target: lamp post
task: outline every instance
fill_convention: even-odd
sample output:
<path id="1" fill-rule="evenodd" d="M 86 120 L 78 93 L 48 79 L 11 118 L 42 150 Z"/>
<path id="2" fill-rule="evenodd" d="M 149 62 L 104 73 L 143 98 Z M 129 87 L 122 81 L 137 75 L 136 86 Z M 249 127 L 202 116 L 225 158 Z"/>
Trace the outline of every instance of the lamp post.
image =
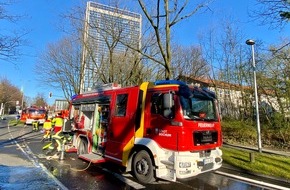
<path id="1" fill-rule="evenodd" d="M 25 104 L 24 99 L 25 98 L 24 89 L 25 87 L 27 82 L 31 82 L 31 80 L 25 80 L 23 81 L 22 82 L 21 91 L 22 95 L 21 102 L 21 108 L 22 112 L 24 108 L 24 102 Z"/>
<path id="2" fill-rule="evenodd" d="M 23 112 L 24 99 L 24 90 L 22 85 L 21 90 L 22 95 L 21 100 L 21 109 Z"/>
<path id="3" fill-rule="evenodd" d="M 253 73 L 254 77 L 254 83 L 255 99 L 256 115 L 257 134 L 258 140 L 258 150 L 261 154 L 262 150 L 261 136 L 260 125 L 259 115 L 258 98 L 257 90 L 256 73 L 256 67 L 255 62 L 254 47 L 255 41 L 250 39 L 249 38 L 246 42 L 246 44 L 251 46 L 252 54 Z"/>

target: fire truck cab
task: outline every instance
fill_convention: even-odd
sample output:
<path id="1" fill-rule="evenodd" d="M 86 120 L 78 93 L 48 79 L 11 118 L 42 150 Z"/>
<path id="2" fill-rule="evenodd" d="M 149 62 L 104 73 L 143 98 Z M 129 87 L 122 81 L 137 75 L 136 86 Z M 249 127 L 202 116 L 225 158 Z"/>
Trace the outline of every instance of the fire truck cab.
<path id="1" fill-rule="evenodd" d="M 22 121 L 25 121 L 26 124 L 31 124 L 35 121 L 37 121 L 41 124 L 43 124 L 45 121 L 47 114 L 47 112 L 45 108 L 41 108 L 34 106 L 30 106 L 32 107 L 26 108 L 26 109 L 22 111 L 21 118 Z"/>
<path id="2" fill-rule="evenodd" d="M 202 173 L 220 168 L 222 164 L 222 153 L 219 148 L 222 144 L 222 138 L 220 120 L 216 98 L 213 92 L 203 89 L 191 87 L 180 81 L 168 80 L 152 82 L 145 82 L 138 86 L 128 87 L 122 88 L 118 86 L 114 85 L 104 88 L 99 88 L 92 92 L 77 95 L 72 98 L 69 117 L 74 134 L 73 143 L 80 158 L 94 163 L 109 162 L 114 162 L 126 168 L 126 171 L 131 171 L 138 180 L 144 183 L 149 183 L 158 178 L 174 181 L 177 179 L 185 179 Z"/>

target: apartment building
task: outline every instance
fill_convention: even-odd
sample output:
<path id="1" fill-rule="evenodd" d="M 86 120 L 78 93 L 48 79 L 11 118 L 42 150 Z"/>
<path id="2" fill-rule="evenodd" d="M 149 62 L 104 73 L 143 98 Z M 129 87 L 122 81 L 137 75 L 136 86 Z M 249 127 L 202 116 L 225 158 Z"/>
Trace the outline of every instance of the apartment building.
<path id="1" fill-rule="evenodd" d="M 83 54 L 82 58 L 82 62 L 84 70 L 84 76 L 81 82 L 81 93 L 90 90 L 98 81 L 97 68 L 100 64 L 108 59 L 109 53 L 112 53 L 112 48 L 114 45 L 114 53 L 116 54 L 124 52 L 128 49 L 124 43 L 129 44 L 137 49 L 141 46 L 141 36 L 142 18 L 140 14 L 121 9 L 114 7 L 101 4 L 94 2 L 87 2 L 85 21 Z M 122 40 L 122 43 L 118 42 L 118 40 Z"/>

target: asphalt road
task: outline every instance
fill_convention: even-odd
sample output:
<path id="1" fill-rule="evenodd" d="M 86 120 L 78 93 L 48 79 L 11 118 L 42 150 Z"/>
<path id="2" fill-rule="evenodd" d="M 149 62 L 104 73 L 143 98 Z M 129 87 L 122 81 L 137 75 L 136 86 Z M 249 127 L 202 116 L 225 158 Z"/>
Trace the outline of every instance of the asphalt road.
<path id="1" fill-rule="evenodd" d="M 51 189 L 66 189 L 51 173 L 47 171 L 43 165 L 39 163 L 37 159 L 33 159 L 29 154 L 29 150 L 23 150 L 27 148 L 22 146 L 22 143 L 24 140 L 23 136 L 27 135 L 27 131 L 23 130 L 18 127 L 7 127 L 7 120 L 0 120 L 0 184 L 0 189 L 3 190 L 34 189 L 44 189 L 42 190 Z"/>
<path id="2" fill-rule="evenodd" d="M 231 170 L 230 166 L 216 172 L 210 172 L 189 180 L 174 183 L 165 181 L 159 181 L 155 183 L 147 185 L 143 185 L 139 183 L 129 174 L 125 174 L 121 173 L 118 167 L 112 164 L 98 165 L 93 165 L 78 159 L 75 153 L 65 155 L 65 159 L 61 160 L 45 156 L 41 149 L 43 145 L 40 141 L 42 137 L 42 133 L 38 132 L 32 132 L 32 126 L 11 126 L 7 127 L 7 121 L 0 120 L 0 189 L 52 189 L 119 189 L 162 189 L 166 190 L 173 189 L 201 189 L 205 190 L 232 189 L 242 189 L 246 190 L 261 189 L 290 189 L 290 183 L 273 184 L 269 179 L 262 179 L 256 176 L 249 176 L 238 171 Z"/>

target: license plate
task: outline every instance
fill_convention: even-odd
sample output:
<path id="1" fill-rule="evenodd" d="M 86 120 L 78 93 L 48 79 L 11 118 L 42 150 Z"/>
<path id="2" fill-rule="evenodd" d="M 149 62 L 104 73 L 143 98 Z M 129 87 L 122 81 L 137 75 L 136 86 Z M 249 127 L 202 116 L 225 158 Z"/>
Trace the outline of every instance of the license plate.
<path id="1" fill-rule="evenodd" d="M 202 138 L 202 142 L 211 142 L 212 140 L 212 135 L 210 134 L 203 134 Z"/>
<path id="2" fill-rule="evenodd" d="M 211 157 L 209 158 L 207 158 L 203 159 L 204 166 L 205 165 L 213 162 L 213 158 Z"/>

